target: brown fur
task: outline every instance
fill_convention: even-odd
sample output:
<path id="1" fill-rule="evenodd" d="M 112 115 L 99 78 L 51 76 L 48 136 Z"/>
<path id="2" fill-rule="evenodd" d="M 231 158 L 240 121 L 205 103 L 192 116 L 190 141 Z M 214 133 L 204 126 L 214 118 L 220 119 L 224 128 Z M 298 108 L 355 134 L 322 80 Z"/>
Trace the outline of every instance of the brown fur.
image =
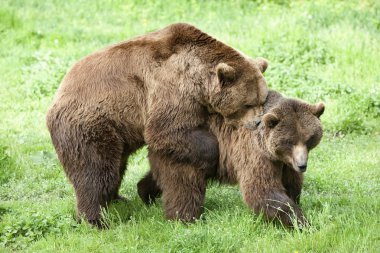
<path id="1" fill-rule="evenodd" d="M 210 112 L 216 112 L 228 119 L 233 118 L 235 123 L 236 115 L 247 111 L 247 105 L 254 106 L 264 103 L 267 93 L 267 87 L 262 73 L 267 67 L 266 61 L 262 59 L 253 60 L 190 25 L 184 24 L 175 24 L 158 31 L 135 38 L 109 47 L 88 56 L 76 63 L 64 78 L 47 115 L 47 124 L 55 149 L 68 177 L 75 188 L 78 214 L 95 224 L 99 223 L 101 207 L 105 207 L 110 200 L 119 198 L 118 191 L 125 169 L 128 156 L 146 143 L 150 151 L 163 159 L 167 159 L 168 165 L 175 164 L 172 168 L 166 168 L 167 172 L 178 169 L 190 177 L 200 171 L 214 168 L 219 155 L 217 142 L 214 136 L 205 129 Z"/>
<path id="2" fill-rule="evenodd" d="M 216 115 L 211 117 L 209 122 L 211 131 L 218 138 L 220 155 L 218 170 L 211 177 L 215 178 L 221 182 L 233 184 L 238 183 L 242 192 L 244 200 L 256 213 L 264 213 L 266 218 L 270 220 L 277 218 L 285 225 L 289 227 L 293 225 L 292 220 L 293 214 L 299 224 L 305 224 L 305 219 L 299 206 L 298 207 L 303 181 L 303 176 L 299 168 L 306 169 L 308 152 L 318 144 L 322 136 L 322 128 L 318 118 L 324 111 L 324 104 L 312 105 L 296 100 L 283 98 L 279 93 L 271 91 L 262 110 L 263 116 L 257 117 L 257 126 L 249 124 L 236 130 L 225 122 L 222 117 Z M 149 183 L 144 179 L 138 184 L 139 191 L 149 192 L 149 187 L 154 187 L 154 194 L 149 195 L 152 200 L 159 195 L 159 187 L 163 192 L 163 199 L 167 218 L 173 218 L 173 213 L 182 212 L 185 206 L 187 210 L 193 210 L 192 217 L 198 218 L 205 191 L 205 182 L 199 179 L 202 183 L 201 187 L 196 188 L 191 183 L 183 184 L 182 175 L 179 171 L 174 171 L 169 179 L 167 173 L 161 174 L 160 166 L 168 167 L 162 160 L 152 159 L 152 171 L 148 175 L 152 179 Z M 190 195 L 198 202 L 187 202 Z M 203 180 L 209 178 L 203 173 Z M 259 115 L 257 108 L 253 114 Z M 196 179 L 202 175 L 192 175 Z"/>

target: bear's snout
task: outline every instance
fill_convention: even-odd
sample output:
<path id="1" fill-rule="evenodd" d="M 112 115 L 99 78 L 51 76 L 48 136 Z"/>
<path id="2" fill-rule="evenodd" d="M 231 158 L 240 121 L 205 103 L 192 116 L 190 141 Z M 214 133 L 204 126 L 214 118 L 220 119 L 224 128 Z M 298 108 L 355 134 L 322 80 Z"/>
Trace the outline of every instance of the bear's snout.
<path id="1" fill-rule="evenodd" d="M 305 172 L 307 168 L 307 164 L 303 164 L 305 165 L 299 165 L 298 167 L 300 171 L 301 172 Z"/>
<path id="2" fill-rule="evenodd" d="M 299 145 L 294 146 L 292 154 L 293 158 L 293 168 L 298 172 L 305 172 L 307 167 L 308 155 L 308 151 L 306 146 L 301 144 L 297 144 Z"/>

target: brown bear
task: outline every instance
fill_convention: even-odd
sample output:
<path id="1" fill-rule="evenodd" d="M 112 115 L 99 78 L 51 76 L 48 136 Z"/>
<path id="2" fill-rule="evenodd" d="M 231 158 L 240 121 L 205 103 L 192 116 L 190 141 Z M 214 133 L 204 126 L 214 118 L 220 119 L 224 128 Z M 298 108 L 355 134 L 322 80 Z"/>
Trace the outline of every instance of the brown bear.
<path id="1" fill-rule="evenodd" d="M 237 114 L 244 114 L 250 107 L 262 104 L 265 100 L 268 92 L 263 74 L 268 64 L 263 58 L 252 59 L 206 34 L 193 26 L 186 24 L 174 24 L 160 30 L 113 45 L 92 54 L 77 62 L 65 76 L 48 111 L 46 121 L 55 149 L 67 175 L 75 189 L 78 215 L 83 216 L 91 223 L 100 225 L 101 208 L 106 206 L 109 201 L 120 198 L 118 191 L 126 166 L 128 156 L 146 143 L 150 151 L 184 166 L 189 177 L 198 170 L 207 171 L 215 170 L 219 154 L 216 138 L 205 128 L 210 113 L 217 113 L 228 120 L 234 120 Z"/>
<path id="2" fill-rule="evenodd" d="M 220 155 L 218 169 L 214 175 L 205 175 L 202 179 L 199 175 L 186 173 L 186 167 L 180 166 L 174 170 L 166 171 L 167 167 L 176 167 L 176 163 L 150 154 L 151 170 L 138 184 L 138 192 L 143 201 L 148 204 L 162 193 L 165 210 L 167 218 L 177 218 L 176 214 L 188 210 L 186 221 L 200 216 L 201 202 L 191 201 L 190 196 L 196 196 L 203 201 L 205 190 L 204 185 L 199 186 L 198 181 L 203 181 L 205 185 L 208 179 L 215 179 L 222 183 L 239 184 L 244 199 L 248 206 L 253 209 L 255 213 L 264 213 L 266 218 L 270 220 L 277 218 L 286 226 L 291 227 L 294 220 L 303 225 L 306 221 L 299 206 L 300 195 L 303 182 L 303 174 L 306 170 L 309 151 L 315 147 L 321 140 L 323 131 L 319 118 L 324 111 L 324 105 L 320 103 L 314 106 L 298 100 L 285 98 L 275 91 L 270 91 L 267 100 L 262 108 L 256 108 L 246 115 L 252 118 L 258 115 L 254 123 L 248 123 L 243 127 L 235 128 L 229 124 L 219 115 L 210 116 L 209 124 L 210 130 L 218 138 Z"/>

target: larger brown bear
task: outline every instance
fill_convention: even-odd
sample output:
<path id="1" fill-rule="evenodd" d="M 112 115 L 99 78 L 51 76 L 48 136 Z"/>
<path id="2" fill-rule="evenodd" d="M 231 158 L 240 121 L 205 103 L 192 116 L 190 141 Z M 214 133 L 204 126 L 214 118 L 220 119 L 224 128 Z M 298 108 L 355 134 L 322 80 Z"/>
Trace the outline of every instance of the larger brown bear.
<path id="1" fill-rule="evenodd" d="M 266 61 L 260 58 L 253 60 L 194 27 L 186 24 L 174 24 L 161 30 L 114 45 L 86 57 L 74 65 L 64 78 L 47 115 L 47 124 L 55 149 L 67 175 L 75 189 L 78 214 L 85 217 L 90 223 L 99 224 L 102 209 L 109 201 L 119 198 L 118 191 L 126 166 L 128 156 L 146 143 L 150 151 L 184 166 L 189 176 L 200 171 L 211 171 L 215 170 L 219 154 L 217 140 L 205 127 L 210 112 L 218 113 L 227 119 L 233 119 L 247 111 L 249 107 L 263 104 L 267 95 L 267 86 L 262 74 L 267 66 Z"/>
<path id="2" fill-rule="evenodd" d="M 148 204 L 162 193 L 167 218 L 176 218 L 174 214 L 192 210 L 186 215 L 193 218 L 199 218 L 201 207 L 199 203 L 191 200 L 190 196 L 194 195 L 203 200 L 205 192 L 204 184 L 211 178 L 224 183 L 239 184 L 244 199 L 248 206 L 253 209 L 255 213 L 264 213 L 266 218 L 270 220 L 277 218 L 286 226 L 291 227 L 295 221 L 301 224 L 305 224 L 305 219 L 298 204 L 303 183 L 303 174 L 306 170 L 309 151 L 315 147 L 320 141 L 323 133 L 319 118 L 324 111 L 324 104 L 311 105 L 298 100 L 285 98 L 275 91 L 270 91 L 267 100 L 262 108 L 257 108 L 246 114 L 248 118 L 258 116 L 255 124 L 249 123 L 244 127 L 236 129 L 225 122 L 223 118 L 218 115 L 211 116 L 209 121 L 211 132 L 217 137 L 219 144 L 220 156 L 218 169 L 214 175 L 208 175 L 202 178 L 195 174 L 188 174 L 185 167 L 179 165 L 176 170 L 166 171 L 167 167 L 177 167 L 175 162 L 166 160 L 154 155 L 150 157 L 152 171 L 147 174 L 138 184 L 138 192 L 143 201 Z M 203 185 L 199 185 L 198 181 L 203 181 Z M 191 176 L 193 180 L 189 180 Z"/>

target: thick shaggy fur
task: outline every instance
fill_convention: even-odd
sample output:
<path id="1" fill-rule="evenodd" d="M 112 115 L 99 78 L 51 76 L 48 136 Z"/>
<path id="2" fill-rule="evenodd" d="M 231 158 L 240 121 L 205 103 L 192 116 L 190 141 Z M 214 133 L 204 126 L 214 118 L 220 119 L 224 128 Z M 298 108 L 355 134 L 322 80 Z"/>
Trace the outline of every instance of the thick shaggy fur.
<path id="1" fill-rule="evenodd" d="M 168 171 L 176 170 L 178 166 L 190 177 L 200 171 L 215 169 L 219 155 L 216 138 L 205 128 L 210 112 L 219 114 L 232 122 L 247 111 L 247 107 L 262 104 L 267 96 L 267 87 L 262 73 L 267 67 L 266 61 L 262 59 L 253 60 L 190 25 L 184 24 L 175 24 L 158 31 L 135 38 L 109 47 L 88 56 L 76 63 L 64 78 L 47 115 L 47 124 L 55 149 L 67 175 L 75 189 L 78 214 L 95 224 L 99 224 L 101 207 L 105 207 L 110 200 L 119 198 L 118 191 L 126 166 L 128 156 L 146 143 L 153 157 L 159 155 L 161 159 L 166 159 L 169 166 L 176 164 L 173 168 L 164 168 Z"/>
<path id="2" fill-rule="evenodd" d="M 320 142 L 322 135 L 322 129 L 319 119 L 324 110 L 323 104 L 311 105 L 298 100 L 283 98 L 278 92 L 270 91 L 266 102 L 262 109 L 256 108 L 253 114 L 257 114 L 256 124 L 250 124 L 236 129 L 225 123 L 224 119 L 218 115 L 211 116 L 209 121 L 211 132 L 218 138 L 220 155 L 218 170 L 208 175 L 198 173 L 191 175 L 179 170 L 173 170 L 171 174 L 165 173 L 161 174 L 160 166 L 169 167 L 164 161 L 155 158 L 151 160 L 151 172 L 138 183 L 139 194 L 145 203 L 149 203 L 163 192 L 163 200 L 165 204 L 165 211 L 168 218 L 173 218 L 174 214 L 178 212 L 188 211 L 187 216 L 198 219 L 205 192 L 207 178 L 214 178 L 224 183 L 239 184 L 245 203 L 257 213 L 264 213 L 266 218 L 270 220 L 277 218 L 285 225 L 291 227 L 294 215 L 299 224 L 305 224 L 305 219 L 299 206 L 298 207 L 303 181 L 302 171 L 306 171 L 308 152 Z M 182 179 L 189 176 L 193 178 L 188 180 Z M 189 201 L 189 196 L 193 196 L 193 201 Z"/>

